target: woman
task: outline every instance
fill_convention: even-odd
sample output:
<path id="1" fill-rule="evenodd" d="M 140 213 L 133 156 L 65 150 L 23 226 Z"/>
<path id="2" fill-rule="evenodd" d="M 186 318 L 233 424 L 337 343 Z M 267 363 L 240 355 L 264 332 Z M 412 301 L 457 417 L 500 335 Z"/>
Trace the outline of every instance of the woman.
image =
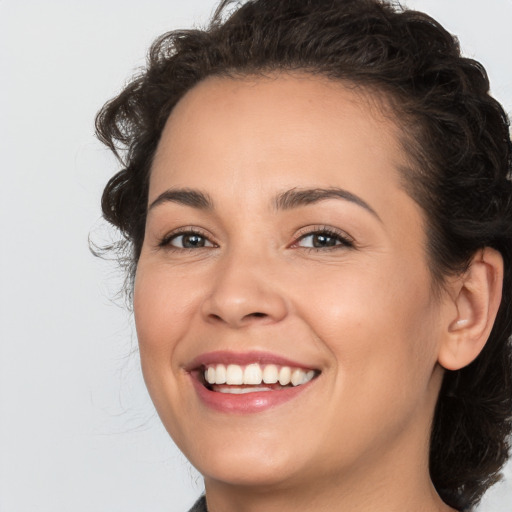
<path id="1" fill-rule="evenodd" d="M 153 44 L 147 69 L 101 110 L 97 120 L 98 136 L 120 157 L 124 167 L 107 185 L 101 202 L 105 218 L 123 232 L 129 254 L 134 309 L 144 378 L 161 420 L 179 447 L 204 477 L 206 494 L 193 509 L 214 512 L 274 510 L 425 511 L 470 510 L 494 481 L 508 456 L 507 438 L 511 430 L 511 270 L 512 228 L 511 145 L 506 114 L 490 95 L 486 73 L 477 62 L 460 57 L 457 41 L 427 15 L 398 8 L 379 0 L 254 0 L 234 9 L 224 0 L 207 29 L 167 33 Z"/>

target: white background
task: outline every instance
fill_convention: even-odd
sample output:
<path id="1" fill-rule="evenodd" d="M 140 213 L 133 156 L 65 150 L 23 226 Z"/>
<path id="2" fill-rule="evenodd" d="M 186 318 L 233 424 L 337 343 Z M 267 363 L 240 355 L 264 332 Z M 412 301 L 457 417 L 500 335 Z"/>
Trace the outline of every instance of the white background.
<path id="1" fill-rule="evenodd" d="M 146 50 L 154 38 L 167 30 L 205 23 L 214 6 L 212 0 L 87 0 L 0 0 L 0 512 L 179 512 L 187 510 L 201 490 L 200 478 L 174 447 L 157 418 L 141 381 L 130 314 L 112 300 L 121 279 L 113 264 L 91 257 L 87 243 L 89 231 L 97 240 L 107 233 L 100 222 L 99 198 L 104 184 L 117 164 L 93 137 L 93 117 L 100 106 L 117 92 L 136 67 L 143 65 Z M 465 53 L 482 61 L 490 73 L 494 95 L 512 112 L 512 0 L 409 0 L 407 4 L 430 13 L 460 37 Z M 507 512 L 512 510 L 512 466 L 507 466 L 506 481 L 495 487 L 479 509 L 484 512 Z"/>

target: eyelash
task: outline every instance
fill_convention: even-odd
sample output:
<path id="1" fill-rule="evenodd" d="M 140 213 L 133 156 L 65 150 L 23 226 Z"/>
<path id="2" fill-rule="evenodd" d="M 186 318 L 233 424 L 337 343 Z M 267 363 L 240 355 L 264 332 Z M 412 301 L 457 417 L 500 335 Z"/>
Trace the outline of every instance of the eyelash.
<path id="1" fill-rule="evenodd" d="M 183 237 L 188 235 L 191 236 L 196 236 L 200 237 L 211 244 L 214 248 L 217 245 L 210 241 L 210 240 L 206 234 L 200 230 L 196 228 L 183 228 L 183 229 L 170 233 L 163 238 L 158 244 L 159 247 L 168 249 L 169 250 L 183 251 L 200 249 L 205 247 L 200 247 L 196 248 L 178 247 L 172 245 L 172 241 L 182 236 Z"/>
<path id="2" fill-rule="evenodd" d="M 354 242 L 349 236 L 342 232 L 326 226 L 319 226 L 317 227 L 311 227 L 303 230 L 303 233 L 298 236 L 290 246 L 293 248 L 300 248 L 299 242 L 309 237 L 323 235 L 327 238 L 336 240 L 335 245 L 322 247 L 303 247 L 301 248 L 310 251 L 328 251 L 337 250 L 343 248 L 354 248 Z M 180 237 L 188 236 L 197 236 L 205 240 L 206 243 L 212 244 L 206 247 L 217 247 L 215 243 L 211 241 L 205 233 L 195 228 L 185 228 L 178 231 L 173 232 L 165 236 L 158 244 L 158 246 L 169 250 L 184 251 L 202 249 L 206 246 L 194 247 L 177 247 L 172 245 L 172 241 Z"/>
<path id="3" fill-rule="evenodd" d="M 354 243 L 353 239 L 343 232 L 327 226 L 319 226 L 317 227 L 309 227 L 293 242 L 291 247 L 301 247 L 297 244 L 308 237 L 323 235 L 327 238 L 333 239 L 337 242 L 335 245 L 322 247 L 303 247 L 301 248 L 310 251 L 329 251 L 350 248 L 354 248 Z"/>

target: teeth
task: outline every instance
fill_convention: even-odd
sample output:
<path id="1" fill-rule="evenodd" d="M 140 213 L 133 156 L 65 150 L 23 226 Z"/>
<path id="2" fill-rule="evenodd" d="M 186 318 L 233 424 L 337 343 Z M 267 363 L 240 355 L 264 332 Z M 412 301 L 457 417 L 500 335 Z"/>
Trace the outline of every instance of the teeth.
<path id="1" fill-rule="evenodd" d="M 209 367 L 206 372 L 206 377 L 205 375 L 206 380 L 210 383 L 214 383 L 216 380 L 216 369 L 213 367 Z"/>
<path id="2" fill-rule="evenodd" d="M 311 380 L 316 375 L 314 370 L 306 371 L 302 369 L 285 366 L 279 367 L 273 364 L 268 364 L 263 367 L 257 363 L 253 363 L 243 367 L 239 365 L 232 364 L 226 365 L 222 364 L 212 365 L 205 369 L 204 376 L 206 382 L 212 385 L 216 384 L 260 386 L 262 383 L 267 384 L 275 384 L 279 383 L 282 386 L 291 385 L 296 386 L 304 384 Z M 253 392 L 256 390 L 270 389 L 266 387 L 260 387 L 258 388 L 252 388 L 248 391 L 240 391 L 240 393 Z M 232 392 L 223 390 L 218 390 L 222 392 Z"/>
<path id="3" fill-rule="evenodd" d="M 238 365 L 231 364 L 227 366 L 226 375 L 226 383 L 230 385 L 239 385 L 243 384 L 243 372 L 242 368 Z"/>
<path id="4" fill-rule="evenodd" d="M 265 367 L 263 371 L 263 382 L 267 384 L 273 384 L 277 383 L 278 379 L 278 373 L 279 371 L 277 366 L 275 365 L 270 364 Z"/>
<path id="5" fill-rule="evenodd" d="M 280 369 L 279 374 L 279 383 L 284 386 L 285 385 L 289 384 L 291 381 L 291 368 L 285 366 Z"/>
<path id="6" fill-rule="evenodd" d="M 291 376 L 291 382 L 293 386 L 297 386 L 303 383 L 306 375 L 304 371 L 300 369 L 296 369 L 292 371 Z"/>
<path id="7" fill-rule="evenodd" d="M 267 387 L 257 387 L 243 388 L 235 387 L 231 388 L 227 387 L 222 387 L 218 389 L 219 392 L 227 394 L 244 394 L 263 391 L 271 391 L 271 389 Z"/>
<path id="8" fill-rule="evenodd" d="M 215 384 L 222 384 L 226 383 L 227 374 L 226 367 L 222 364 L 218 364 L 215 369 Z M 209 383 L 211 381 L 207 379 Z"/>
<path id="9" fill-rule="evenodd" d="M 257 385 L 261 384 L 262 380 L 262 371 L 260 365 L 256 364 L 250 364 L 245 368 L 243 376 L 243 383 L 251 385 Z"/>

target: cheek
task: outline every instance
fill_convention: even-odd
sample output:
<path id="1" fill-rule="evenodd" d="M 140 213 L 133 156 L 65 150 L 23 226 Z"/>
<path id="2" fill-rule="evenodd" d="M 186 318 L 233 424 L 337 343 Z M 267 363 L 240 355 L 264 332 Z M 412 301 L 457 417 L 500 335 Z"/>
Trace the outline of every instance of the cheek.
<path id="1" fill-rule="evenodd" d="M 414 374 L 422 373 L 426 381 L 436 361 L 437 333 L 435 322 L 438 310 L 430 294 L 430 277 L 428 270 L 403 264 L 398 268 L 392 264 L 381 268 L 373 267 L 354 269 L 334 269 L 327 274 L 322 272 L 310 275 L 295 292 L 299 313 L 314 330 L 315 337 L 323 343 L 332 354 L 340 367 L 350 368 L 353 375 L 364 376 L 379 384 L 396 379 L 406 379 L 420 383 Z M 396 369 L 400 369 L 400 375 L 396 375 Z"/>
<path id="2" fill-rule="evenodd" d="M 180 273 L 171 271 L 156 264 L 148 264 L 141 260 L 137 270 L 134 289 L 134 313 L 139 343 L 141 350 L 169 351 L 178 340 L 185 335 L 189 323 L 194 313 L 197 296 L 201 293 L 197 286 L 192 286 L 184 277 L 180 277 Z"/>
<path id="3" fill-rule="evenodd" d="M 190 327 L 197 317 L 197 298 L 200 293 L 199 288 L 183 278 L 181 274 L 159 263 L 140 261 L 137 271 L 134 289 L 134 313 L 142 371 L 147 388 L 162 421 L 173 438 L 179 434 L 173 430 L 176 428 L 176 412 L 185 410 L 184 398 L 176 390 L 181 388 L 184 374 L 181 368 L 183 361 L 182 353 L 187 344 L 183 342 L 190 333 Z"/>
<path id="4" fill-rule="evenodd" d="M 345 423 L 347 410 L 358 421 L 354 421 L 354 438 L 359 435 L 357 431 L 363 425 L 380 425 L 381 435 L 399 432 L 415 417 L 424 417 L 425 411 L 429 412 L 438 390 L 431 382 L 432 372 L 436 366 L 437 354 L 437 339 L 435 322 L 437 309 L 430 296 L 429 288 L 418 275 L 403 275 L 400 281 L 387 274 L 360 273 L 356 276 L 344 276 L 342 282 L 332 279 L 323 283 L 322 290 L 310 286 L 304 301 L 311 306 L 302 308 L 310 325 L 314 326 L 315 336 L 331 353 L 334 366 L 332 370 L 332 401 L 340 404 L 339 413 L 334 413 L 330 421 L 335 436 L 337 430 L 350 428 Z"/>
<path id="5" fill-rule="evenodd" d="M 176 391 L 183 386 L 184 374 L 180 366 L 180 359 L 178 355 L 183 340 L 190 331 L 190 325 L 195 317 L 196 286 L 187 286 L 186 280 L 180 277 L 180 273 L 171 271 L 167 266 L 141 259 L 137 270 L 134 288 L 133 306 L 142 370 L 146 386 L 163 423 L 174 439 L 181 439 L 184 435 L 180 429 L 180 422 L 176 421 L 187 409 L 186 401 L 187 397 Z"/>

